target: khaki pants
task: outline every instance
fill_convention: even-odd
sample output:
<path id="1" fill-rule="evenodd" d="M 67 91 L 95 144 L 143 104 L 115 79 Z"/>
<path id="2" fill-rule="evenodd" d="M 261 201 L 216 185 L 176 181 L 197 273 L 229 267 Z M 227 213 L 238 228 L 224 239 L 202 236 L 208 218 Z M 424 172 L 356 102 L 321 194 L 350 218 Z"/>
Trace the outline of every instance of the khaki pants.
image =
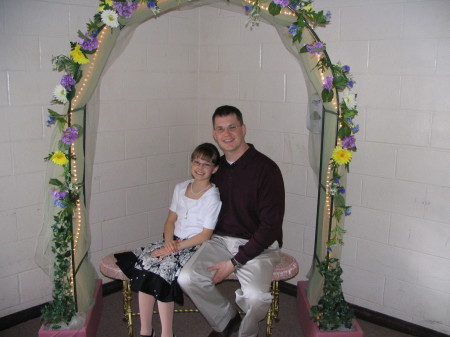
<path id="1" fill-rule="evenodd" d="M 208 272 L 207 268 L 219 262 L 231 259 L 237 253 L 239 246 L 243 245 L 248 241 L 243 239 L 213 235 L 211 239 L 203 244 L 183 268 L 178 278 L 178 282 L 183 290 L 191 299 L 204 316 L 212 328 L 219 332 L 223 331 L 230 320 L 235 316 L 236 312 L 234 305 L 225 298 L 211 281 L 215 272 Z M 280 260 L 279 244 L 275 242 L 258 256 L 248 262 L 235 272 L 242 288 L 236 290 L 236 303 L 246 314 L 243 319 L 239 331 L 239 337 L 256 337 L 259 329 L 259 323 L 266 315 L 269 309 L 272 298 L 270 291 L 273 269 Z"/>

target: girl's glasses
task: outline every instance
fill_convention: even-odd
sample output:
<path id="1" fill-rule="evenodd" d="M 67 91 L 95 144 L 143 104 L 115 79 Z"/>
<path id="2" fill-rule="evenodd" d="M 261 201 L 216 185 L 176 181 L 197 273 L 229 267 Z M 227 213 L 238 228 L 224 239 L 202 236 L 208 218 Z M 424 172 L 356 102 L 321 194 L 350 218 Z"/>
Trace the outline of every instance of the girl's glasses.
<path id="1" fill-rule="evenodd" d="M 214 165 L 209 163 L 202 163 L 197 160 L 193 160 L 192 163 L 194 166 L 208 169 L 212 169 Z"/>

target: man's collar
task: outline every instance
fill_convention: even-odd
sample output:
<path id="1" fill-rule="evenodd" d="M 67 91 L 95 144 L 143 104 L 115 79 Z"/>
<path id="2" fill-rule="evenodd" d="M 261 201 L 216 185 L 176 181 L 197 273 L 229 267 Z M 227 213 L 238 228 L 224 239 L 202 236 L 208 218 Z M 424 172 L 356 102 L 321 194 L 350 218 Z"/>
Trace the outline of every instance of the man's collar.
<path id="1" fill-rule="evenodd" d="M 230 166 L 238 165 L 241 166 L 247 166 L 247 165 L 252 159 L 252 158 L 256 152 L 256 150 L 253 144 L 247 142 L 248 148 L 243 154 L 240 158 L 231 164 L 228 163 L 225 157 L 225 155 L 222 156 L 222 161 L 221 159 L 222 164 L 229 167 Z"/>

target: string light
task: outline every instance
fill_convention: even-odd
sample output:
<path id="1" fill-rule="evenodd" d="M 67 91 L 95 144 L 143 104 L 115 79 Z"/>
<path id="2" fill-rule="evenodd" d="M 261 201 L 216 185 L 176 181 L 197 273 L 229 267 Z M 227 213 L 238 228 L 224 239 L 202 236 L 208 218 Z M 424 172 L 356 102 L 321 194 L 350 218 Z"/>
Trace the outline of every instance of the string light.
<path id="1" fill-rule="evenodd" d="M 73 100 L 73 106 L 76 107 L 79 100 L 86 86 L 89 82 L 92 77 L 96 63 L 97 58 L 101 50 L 102 44 L 104 40 L 105 32 L 106 28 L 104 28 L 100 33 L 98 39 L 98 46 L 95 53 L 92 55 L 92 59 L 90 61 L 88 65 L 88 67 L 83 77 L 83 80 L 81 86 L 77 92 L 74 99 Z"/>
<path id="2" fill-rule="evenodd" d="M 104 41 L 105 33 L 106 29 L 102 29 L 98 37 L 98 46 L 96 52 L 92 56 L 87 69 L 84 75 L 81 83 L 81 87 L 77 91 L 77 93 L 74 98 L 72 104 L 73 107 L 77 107 L 80 98 L 83 94 L 93 75 L 96 64 L 97 59 L 102 47 Z M 74 215 L 75 220 L 73 225 L 74 233 L 74 242 L 73 251 L 75 252 L 78 245 L 78 242 L 80 235 L 82 223 L 82 218 L 81 205 L 79 200 L 77 200 Z M 78 182 L 77 169 L 77 163 L 76 159 L 71 160 L 72 179 L 72 183 L 76 184 Z M 71 146 L 71 152 L 74 156 L 74 158 L 78 158 L 77 157 L 76 149 L 73 143 Z M 69 111 L 71 121 L 72 119 L 73 112 Z M 73 274 L 71 284 L 73 293 L 73 278 Z M 78 186 L 75 186 L 75 191 L 78 191 Z"/>

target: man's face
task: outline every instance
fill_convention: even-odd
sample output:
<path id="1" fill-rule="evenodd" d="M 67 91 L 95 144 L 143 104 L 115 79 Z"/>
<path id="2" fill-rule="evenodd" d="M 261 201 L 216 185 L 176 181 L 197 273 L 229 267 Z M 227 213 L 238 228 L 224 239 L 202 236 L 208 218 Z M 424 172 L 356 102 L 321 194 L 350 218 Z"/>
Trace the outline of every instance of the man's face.
<path id="1" fill-rule="evenodd" d="M 231 154 L 240 151 L 245 145 L 245 140 L 246 128 L 245 124 L 241 125 L 237 118 L 235 114 L 231 114 L 226 116 L 217 116 L 214 121 L 213 136 L 218 145 L 226 155 L 227 153 Z"/>

